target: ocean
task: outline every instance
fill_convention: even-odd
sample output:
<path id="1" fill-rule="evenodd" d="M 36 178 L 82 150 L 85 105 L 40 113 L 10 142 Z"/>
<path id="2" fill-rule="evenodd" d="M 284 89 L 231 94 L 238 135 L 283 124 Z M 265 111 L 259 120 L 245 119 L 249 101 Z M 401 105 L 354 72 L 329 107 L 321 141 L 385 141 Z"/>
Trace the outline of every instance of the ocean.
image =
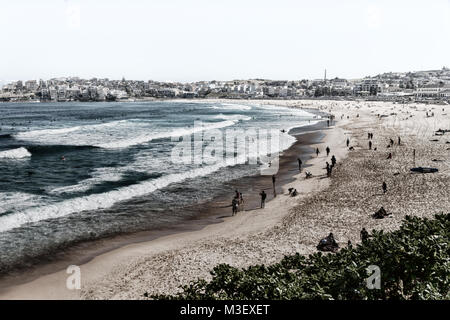
<path id="1" fill-rule="evenodd" d="M 288 133 L 290 129 L 314 123 L 320 117 L 303 110 L 239 101 L 235 103 L 175 101 L 154 102 L 56 103 L 0 103 L 0 274 L 15 268 L 26 267 L 33 264 L 39 259 L 77 243 L 119 234 L 163 228 L 193 217 L 198 213 L 185 209 L 195 204 L 205 203 L 221 194 L 228 193 L 232 196 L 234 191 L 224 189 L 225 182 L 260 173 L 262 168 L 270 168 L 272 161 L 260 156 L 262 144 L 252 143 L 268 136 L 278 140 L 270 151 L 284 151 L 297 140 Z M 223 149 L 216 146 L 233 146 Z"/>

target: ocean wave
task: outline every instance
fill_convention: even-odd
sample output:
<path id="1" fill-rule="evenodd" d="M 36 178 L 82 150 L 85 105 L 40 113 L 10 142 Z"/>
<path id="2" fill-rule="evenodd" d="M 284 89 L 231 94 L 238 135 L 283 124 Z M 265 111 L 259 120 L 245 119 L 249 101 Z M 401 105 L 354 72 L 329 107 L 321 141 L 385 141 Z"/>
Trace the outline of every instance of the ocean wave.
<path id="1" fill-rule="evenodd" d="M 283 111 L 283 114 L 290 114 L 298 116 L 305 117 L 316 118 L 317 116 L 307 111 L 297 108 L 293 108 L 286 106 L 274 105 L 266 104 L 268 105 L 261 104 L 257 106 L 259 107 L 258 108 L 270 111 Z"/>
<path id="2" fill-rule="evenodd" d="M 207 123 L 203 122 L 201 126 L 178 128 L 166 131 L 153 127 L 152 121 L 135 119 L 116 121 L 108 123 L 96 125 L 79 126 L 70 128 L 39 130 L 17 133 L 16 137 L 21 140 L 42 144 L 34 149 L 38 150 L 44 150 L 43 146 L 49 146 L 94 147 L 109 149 L 114 149 L 125 148 L 145 143 L 157 139 L 176 137 L 188 135 L 201 131 L 223 128 L 234 125 L 240 121 L 246 121 L 252 119 L 249 117 L 241 116 L 237 116 L 232 119 L 216 122 Z M 113 129 L 103 130 L 110 127 Z M 53 149 L 49 147 L 48 150 Z"/>
<path id="3" fill-rule="evenodd" d="M 164 167 L 168 168 L 167 158 L 155 158 L 153 154 L 147 150 L 139 152 L 134 158 L 134 161 L 122 166 L 114 167 L 106 167 L 96 168 L 91 174 L 90 178 L 79 181 L 77 184 L 60 187 L 56 187 L 51 186 L 47 189 L 47 193 L 53 195 L 68 194 L 73 193 L 86 192 L 96 185 L 107 182 L 118 182 L 123 178 L 125 174 L 131 172 L 143 174 L 152 171 L 156 171 L 160 168 Z"/>
<path id="4" fill-rule="evenodd" d="M 15 137 L 19 139 L 29 139 L 31 138 L 52 135 L 61 135 L 77 131 L 97 129 L 99 128 L 110 127 L 125 123 L 132 120 L 119 120 L 105 123 L 70 127 L 62 128 L 48 129 L 44 129 L 34 130 L 22 132 L 15 134 Z"/>
<path id="5" fill-rule="evenodd" d="M 78 184 L 60 187 L 54 188 L 49 188 L 47 192 L 48 194 L 57 195 L 68 193 L 72 193 L 85 192 L 87 191 L 97 184 L 107 182 L 112 182 L 121 181 L 123 174 L 128 167 L 105 167 L 103 168 L 98 168 L 92 173 L 92 177 L 81 181 Z"/>
<path id="6" fill-rule="evenodd" d="M 211 123 L 204 123 L 200 126 L 196 126 L 188 128 L 178 128 L 171 131 L 141 135 L 130 139 L 126 139 L 105 143 L 99 144 L 96 146 L 107 149 L 124 148 L 145 143 L 153 140 L 158 139 L 177 137 L 190 135 L 198 132 L 227 127 L 234 125 L 239 121 L 237 120 L 228 120 L 224 121 Z"/>
<path id="7" fill-rule="evenodd" d="M 224 167 L 232 166 L 245 163 L 250 158 L 256 158 L 259 152 L 258 147 L 255 143 L 252 148 L 247 152 L 239 154 L 230 161 L 222 161 L 218 163 L 197 168 L 180 173 L 176 173 L 170 174 L 157 178 L 103 193 L 74 198 L 40 207 L 36 207 L 12 214 L 4 216 L 0 216 L 0 232 L 16 228 L 28 223 L 34 223 L 42 220 L 53 219 L 88 210 L 96 210 L 109 208 L 117 203 L 148 194 L 165 187 L 173 183 L 178 183 L 188 179 L 196 178 L 214 173 Z M 295 138 L 285 133 L 280 136 L 281 140 L 276 151 L 281 151 L 287 149 L 295 142 Z"/>
<path id="8" fill-rule="evenodd" d="M 37 195 L 27 193 L 19 192 L 0 192 L 0 215 L 4 213 L 10 211 L 19 211 L 24 210 L 31 207 L 36 206 L 42 205 L 42 197 Z"/>
<path id="9" fill-rule="evenodd" d="M 209 106 L 209 108 L 219 110 L 224 110 L 222 109 L 229 110 L 238 110 L 247 111 L 252 109 L 252 106 L 248 105 L 237 104 L 227 103 L 221 103 L 220 106 L 215 105 Z"/>
<path id="10" fill-rule="evenodd" d="M 27 223 L 37 222 L 42 220 L 58 218 L 71 214 L 83 211 L 105 209 L 110 207 L 119 202 L 128 200 L 135 197 L 143 196 L 154 191 L 165 187 L 172 183 L 180 182 L 187 179 L 209 174 L 221 169 L 222 165 L 215 165 L 200 168 L 177 174 L 171 174 L 152 180 L 100 194 L 96 194 L 67 200 L 57 203 L 31 209 L 4 216 L 0 216 L 0 232 L 2 232 L 19 227 Z"/>
<path id="11" fill-rule="evenodd" d="M 238 114 L 230 115 L 226 115 L 221 113 L 217 115 L 216 115 L 212 118 L 216 119 L 229 120 L 243 121 L 246 121 L 251 120 L 251 117 L 243 115 Z"/>
<path id="12" fill-rule="evenodd" d="M 18 148 L 4 151 L 0 151 L 0 159 L 21 159 L 31 157 L 31 153 L 25 148 L 23 147 Z"/>
<path id="13" fill-rule="evenodd" d="M 31 145 L 26 147 L 31 154 L 35 155 L 44 154 L 53 154 L 51 153 L 63 154 L 67 152 L 79 150 L 93 149 L 97 149 L 100 147 L 92 146 L 88 146 L 68 145 Z"/>
<path id="14" fill-rule="evenodd" d="M 224 109 L 242 110 L 251 110 L 252 108 L 252 106 L 248 105 L 237 104 L 227 103 L 222 103 L 222 107 L 226 108 Z"/>

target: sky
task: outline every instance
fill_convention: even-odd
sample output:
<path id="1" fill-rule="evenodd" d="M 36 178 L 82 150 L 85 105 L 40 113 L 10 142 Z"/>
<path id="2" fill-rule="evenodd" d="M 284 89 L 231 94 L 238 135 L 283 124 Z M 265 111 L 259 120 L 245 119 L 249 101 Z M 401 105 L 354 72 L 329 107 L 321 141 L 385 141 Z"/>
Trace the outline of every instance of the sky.
<path id="1" fill-rule="evenodd" d="M 450 0 L 419 1 L 415 0 L 308 0 L 146 0 L 0 0 L 0 82 L 69 76 L 146 80 L 189 82 L 203 80 L 224 80 L 260 78 L 286 80 L 311 79 L 322 78 L 327 68 L 327 77 L 357 78 L 393 71 L 403 72 L 450 67 Z"/>

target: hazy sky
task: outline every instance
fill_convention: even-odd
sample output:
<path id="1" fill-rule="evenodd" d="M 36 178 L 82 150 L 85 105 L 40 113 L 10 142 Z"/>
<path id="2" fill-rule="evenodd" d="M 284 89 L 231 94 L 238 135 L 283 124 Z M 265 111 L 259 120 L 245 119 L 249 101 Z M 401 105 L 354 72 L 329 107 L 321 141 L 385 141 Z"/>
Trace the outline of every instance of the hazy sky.
<path id="1" fill-rule="evenodd" d="M 0 0 L 0 81 L 33 79 L 65 76 L 100 77 L 169 81 L 222 80 L 257 78 L 286 79 L 321 78 L 326 67 L 329 77 L 355 78 L 391 71 L 410 71 L 450 66 L 450 0 L 417 1 L 411 0 L 313 0 L 257 0 L 108 0 Z"/>

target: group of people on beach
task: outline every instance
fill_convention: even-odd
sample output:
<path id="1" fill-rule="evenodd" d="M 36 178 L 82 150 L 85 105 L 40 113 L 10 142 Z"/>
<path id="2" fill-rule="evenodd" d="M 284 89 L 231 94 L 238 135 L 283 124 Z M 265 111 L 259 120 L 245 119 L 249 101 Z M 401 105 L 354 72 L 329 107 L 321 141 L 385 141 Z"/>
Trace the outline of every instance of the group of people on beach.
<path id="1" fill-rule="evenodd" d="M 326 169 L 327 177 L 331 177 L 332 171 L 337 162 L 337 161 L 334 155 L 331 158 L 331 166 L 327 160 L 326 165 Z"/>
<path id="2" fill-rule="evenodd" d="M 232 201 L 232 214 L 233 216 L 236 215 L 239 210 L 242 211 L 244 211 L 244 199 L 242 193 L 241 193 L 237 190 L 235 190 L 235 195 Z"/>

